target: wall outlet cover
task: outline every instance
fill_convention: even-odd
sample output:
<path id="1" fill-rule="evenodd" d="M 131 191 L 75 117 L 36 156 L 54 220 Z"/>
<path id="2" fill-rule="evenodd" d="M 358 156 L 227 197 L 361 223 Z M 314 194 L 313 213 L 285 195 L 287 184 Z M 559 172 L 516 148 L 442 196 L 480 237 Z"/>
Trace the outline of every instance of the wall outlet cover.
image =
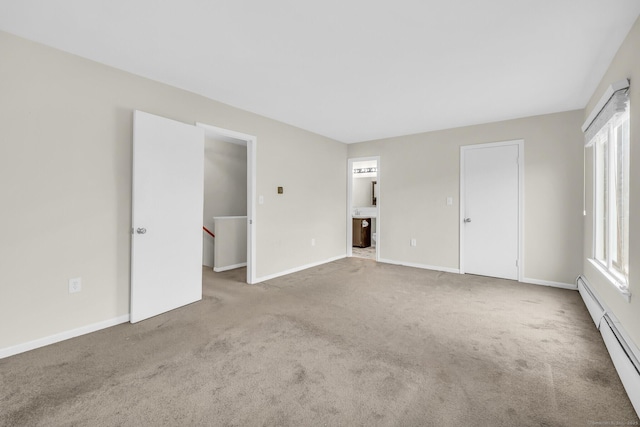
<path id="1" fill-rule="evenodd" d="M 82 287 L 81 278 L 79 277 L 75 278 L 69 279 L 68 286 L 69 284 L 69 293 L 76 293 L 81 291 Z"/>

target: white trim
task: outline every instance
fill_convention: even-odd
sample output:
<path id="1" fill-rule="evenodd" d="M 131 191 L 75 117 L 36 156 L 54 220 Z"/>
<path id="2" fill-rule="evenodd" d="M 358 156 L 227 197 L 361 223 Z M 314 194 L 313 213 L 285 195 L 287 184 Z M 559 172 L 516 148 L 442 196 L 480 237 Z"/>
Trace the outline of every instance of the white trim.
<path id="1" fill-rule="evenodd" d="M 622 282 L 608 267 L 600 261 L 596 259 L 597 245 L 597 209 L 598 199 L 597 195 L 598 179 L 597 173 L 599 160 L 597 142 L 585 148 L 593 147 L 592 154 L 591 174 L 592 178 L 591 189 L 592 202 L 591 211 L 591 226 L 592 236 L 590 256 L 587 259 L 618 292 L 626 302 L 630 302 L 631 294 L 628 285 Z M 603 128 L 609 126 L 607 141 L 607 159 L 613 159 L 612 152 L 614 145 L 612 142 L 613 136 L 612 127 L 607 124 Z M 606 233 L 605 240 L 607 240 L 610 247 L 613 239 L 613 233 Z M 609 193 L 609 197 L 613 198 L 613 193 L 605 189 L 605 193 Z M 615 199 L 609 199 L 608 204 L 615 203 Z M 611 172 L 610 164 L 607 164 L 605 168 Z M 628 110 L 622 116 L 629 115 Z M 608 182 L 612 176 L 607 176 Z M 585 164 L 585 175 L 586 173 L 586 162 Z M 584 180 L 585 186 L 586 188 L 586 180 Z M 605 263 L 609 264 L 610 260 Z M 609 87 L 612 90 L 616 89 Z"/>
<path id="2" fill-rule="evenodd" d="M 0 349 L 0 359 L 4 358 L 59 342 L 104 329 L 120 324 L 127 323 L 130 319 L 130 315 L 128 314 L 122 316 L 84 326 L 27 342 L 13 346 Z"/>
<path id="3" fill-rule="evenodd" d="M 256 271 L 257 265 L 256 256 L 257 252 L 256 231 L 256 220 L 257 216 L 256 209 L 256 192 L 257 183 L 256 179 L 257 157 L 257 137 L 252 135 L 247 134 L 198 122 L 196 122 L 196 126 L 205 129 L 205 134 L 212 134 L 228 142 L 235 143 L 233 140 L 245 141 L 247 148 L 247 268 L 247 275 L 246 280 L 248 284 L 252 284 L 256 283 Z"/>
<path id="4" fill-rule="evenodd" d="M 597 163 L 596 154 L 596 148 L 597 147 L 593 146 L 592 153 L 591 176 L 592 180 L 591 187 L 591 227 L 592 235 L 590 253 L 591 256 L 595 256 L 596 250 L 596 235 L 595 231 L 596 225 L 596 208 L 597 200 L 596 194 L 597 178 L 596 167 Z M 585 149 L 590 147 L 585 147 Z"/>
<path id="5" fill-rule="evenodd" d="M 586 203 L 586 166 L 587 168 L 586 161 L 586 151 L 588 147 L 584 145 L 583 150 L 583 202 L 583 215 L 585 218 L 587 214 Z"/>
<path id="6" fill-rule="evenodd" d="M 247 211 L 250 215 L 248 221 L 248 240 L 250 244 L 247 253 L 247 261 L 248 265 L 247 272 L 247 284 L 254 284 L 257 273 L 257 214 L 256 210 L 257 202 L 257 137 L 254 137 L 250 140 L 248 140 L 247 151 L 248 166 L 247 171 L 248 176 L 247 179 L 249 190 L 247 196 Z"/>
<path id="7" fill-rule="evenodd" d="M 524 207 L 525 195 L 524 175 L 525 159 L 524 140 L 519 140 L 518 147 L 518 156 L 519 202 L 519 226 L 518 235 L 519 239 L 518 252 L 518 280 L 522 281 L 524 277 L 524 266 L 525 262 L 524 255 L 524 229 L 525 211 Z"/>
<path id="8" fill-rule="evenodd" d="M 617 292 L 625 301 L 629 303 L 631 298 L 631 294 L 628 288 L 624 288 L 620 287 L 619 282 L 600 262 L 592 258 L 586 258 L 592 265 L 604 278 L 611 286 L 615 288 Z"/>
<path id="9" fill-rule="evenodd" d="M 628 88 L 630 85 L 629 79 L 624 79 L 613 83 L 605 90 L 605 92 L 588 116 L 581 128 L 582 132 L 584 133 L 607 103 L 614 93 L 620 90 Z"/>
<path id="10" fill-rule="evenodd" d="M 325 260 L 312 263 L 293 268 L 287 270 L 261 277 L 255 279 L 254 284 L 269 280 L 290 274 L 310 268 L 342 259 L 346 258 L 346 254 L 345 254 L 334 257 Z"/>
<path id="11" fill-rule="evenodd" d="M 247 265 L 246 261 L 245 263 L 241 263 L 227 266 L 221 267 L 214 267 L 213 270 L 215 272 L 222 272 L 238 268 L 247 266 Z"/>
<path id="12" fill-rule="evenodd" d="M 464 249 L 465 245 L 464 232 L 465 204 L 465 183 L 464 178 L 465 162 L 463 147 L 461 145 L 460 151 L 459 192 L 459 219 L 458 217 L 459 225 L 459 270 L 460 274 L 465 274 L 464 265 Z"/>
<path id="13" fill-rule="evenodd" d="M 460 146 L 460 174 L 459 179 L 460 183 L 459 212 L 459 270 L 460 274 L 464 274 L 464 224 L 463 220 L 465 216 L 464 168 L 465 166 L 464 155 L 467 150 L 482 148 L 487 148 L 514 145 L 518 146 L 518 232 L 518 265 L 518 282 L 524 281 L 524 187 L 524 160 L 525 152 L 523 139 L 516 140 Z"/>
<path id="14" fill-rule="evenodd" d="M 352 246 L 353 241 L 352 232 L 353 234 L 352 226 L 353 208 L 352 204 L 353 180 L 353 162 L 371 161 L 374 160 L 377 162 L 377 175 L 376 177 L 378 193 L 380 196 L 382 191 L 381 182 L 381 156 L 369 156 L 370 157 L 347 158 L 347 201 L 346 205 L 347 209 L 346 214 L 347 229 L 346 238 L 346 257 L 353 257 Z M 381 197 L 378 197 L 376 205 L 376 247 L 376 261 L 380 261 L 380 244 L 381 238 L 380 201 Z"/>
<path id="15" fill-rule="evenodd" d="M 571 290 L 578 290 L 577 285 L 568 283 L 559 282 L 543 280 L 539 279 L 528 278 L 524 277 L 520 282 L 530 284 L 539 285 Z"/>
<path id="16" fill-rule="evenodd" d="M 416 268 L 437 271 L 460 274 L 460 270 L 455 268 L 446 267 L 429 265 L 401 261 L 397 261 L 388 259 L 379 259 L 378 262 L 384 263 L 403 266 Z"/>

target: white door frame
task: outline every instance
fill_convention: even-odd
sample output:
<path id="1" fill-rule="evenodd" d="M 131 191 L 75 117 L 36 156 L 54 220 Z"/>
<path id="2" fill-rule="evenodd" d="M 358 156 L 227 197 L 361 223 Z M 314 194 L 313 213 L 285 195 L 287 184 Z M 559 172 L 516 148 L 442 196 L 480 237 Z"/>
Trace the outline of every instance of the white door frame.
<path id="1" fill-rule="evenodd" d="M 352 250 L 353 236 L 352 212 L 353 212 L 352 200 L 353 184 L 353 162 L 370 161 L 375 160 L 377 163 L 377 184 L 378 194 L 381 195 L 381 163 L 380 156 L 371 156 L 367 157 L 349 158 L 347 166 L 347 203 L 346 218 L 347 224 L 346 247 L 346 256 L 350 258 L 353 254 Z M 381 198 L 379 197 L 376 203 L 376 261 L 379 261 L 380 257 L 381 227 L 380 214 Z"/>
<path id="2" fill-rule="evenodd" d="M 467 150 L 482 148 L 487 148 L 514 145 L 518 147 L 518 260 L 517 264 L 518 272 L 518 281 L 522 283 L 524 276 L 524 259 L 523 255 L 524 241 L 524 235 L 523 231 L 524 223 L 524 139 L 506 141 L 460 146 L 460 185 L 459 238 L 459 265 L 460 275 L 465 273 L 464 264 L 464 231 L 465 203 L 465 184 L 464 180 L 465 162 L 465 154 Z"/>
<path id="3" fill-rule="evenodd" d="M 205 135 L 219 138 L 224 140 L 229 138 L 246 142 L 247 152 L 247 275 L 246 280 L 248 284 L 254 284 L 256 277 L 256 172 L 257 137 L 247 134 L 198 122 L 195 125 L 205 129 Z"/>

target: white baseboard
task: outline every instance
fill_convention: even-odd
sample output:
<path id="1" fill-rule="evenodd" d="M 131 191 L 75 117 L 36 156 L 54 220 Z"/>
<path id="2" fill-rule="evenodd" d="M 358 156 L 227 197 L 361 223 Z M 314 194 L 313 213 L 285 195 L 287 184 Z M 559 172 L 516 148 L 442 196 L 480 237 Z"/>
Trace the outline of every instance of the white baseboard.
<path id="1" fill-rule="evenodd" d="M 257 278 L 254 280 L 254 284 L 269 280 L 286 275 L 290 274 L 310 268 L 342 259 L 346 257 L 346 254 L 337 256 L 321 261 L 304 265 L 290 269 L 280 272 Z"/>
<path id="2" fill-rule="evenodd" d="M 525 283 L 539 285 L 559 288 L 571 290 L 578 290 L 577 284 L 571 284 L 560 282 L 550 281 L 537 279 L 527 278 L 523 278 L 520 282 Z"/>
<path id="3" fill-rule="evenodd" d="M 247 266 L 247 263 L 245 262 L 243 263 L 241 263 L 227 266 L 221 267 L 214 267 L 213 270 L 215 272 L 221 272 L 229 270 Z"/>
<path id="4" fill-rule="evenodd" d="M 59 342 L 86 334 L 127 322 L 130 320 L 130 315 L 128 314 L 100 322 L 95 323 L 78 328 L 45 337 L 24 343 L 13 346 L 0 349 L 0 359 L 12 356 L 21 353 L 42 347 Z"/>
<path id="5" fill-rule="evenodd" d="M 387 259 L 380 259 L 377 261 L 384 263 L 404 266 L 417 268 L 438 271 L 453 273 L 460 274 L 460 269 L 445 267 L 428 265 L 422 264 L 391 260 Z"/>

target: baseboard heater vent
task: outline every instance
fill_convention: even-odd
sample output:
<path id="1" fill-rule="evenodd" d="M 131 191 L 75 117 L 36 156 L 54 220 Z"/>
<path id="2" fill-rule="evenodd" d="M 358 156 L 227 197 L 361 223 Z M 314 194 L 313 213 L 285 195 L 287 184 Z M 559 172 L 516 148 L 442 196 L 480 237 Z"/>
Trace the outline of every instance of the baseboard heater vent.
<path id="1" fill-rule="evenodd" d="M 578 290 L 594 322 L 599 329 L 601 321 L 603 317 L 605 312 L 604 307 L 600 303 L 596 297 L 587 284 L 586 279 L 582 276 L 578 276 L 577 282 Z"/>
<path id="2" fill-rule="evenodd" d="M 582 275 L 577 280 L 579 292 L 590 314 L 602 336 L 613 363 L 637 414 L 640 415 L 640 352 L 630 339 L 626 338 L 626 333 L 616 318 L 601 301 Z"/>

